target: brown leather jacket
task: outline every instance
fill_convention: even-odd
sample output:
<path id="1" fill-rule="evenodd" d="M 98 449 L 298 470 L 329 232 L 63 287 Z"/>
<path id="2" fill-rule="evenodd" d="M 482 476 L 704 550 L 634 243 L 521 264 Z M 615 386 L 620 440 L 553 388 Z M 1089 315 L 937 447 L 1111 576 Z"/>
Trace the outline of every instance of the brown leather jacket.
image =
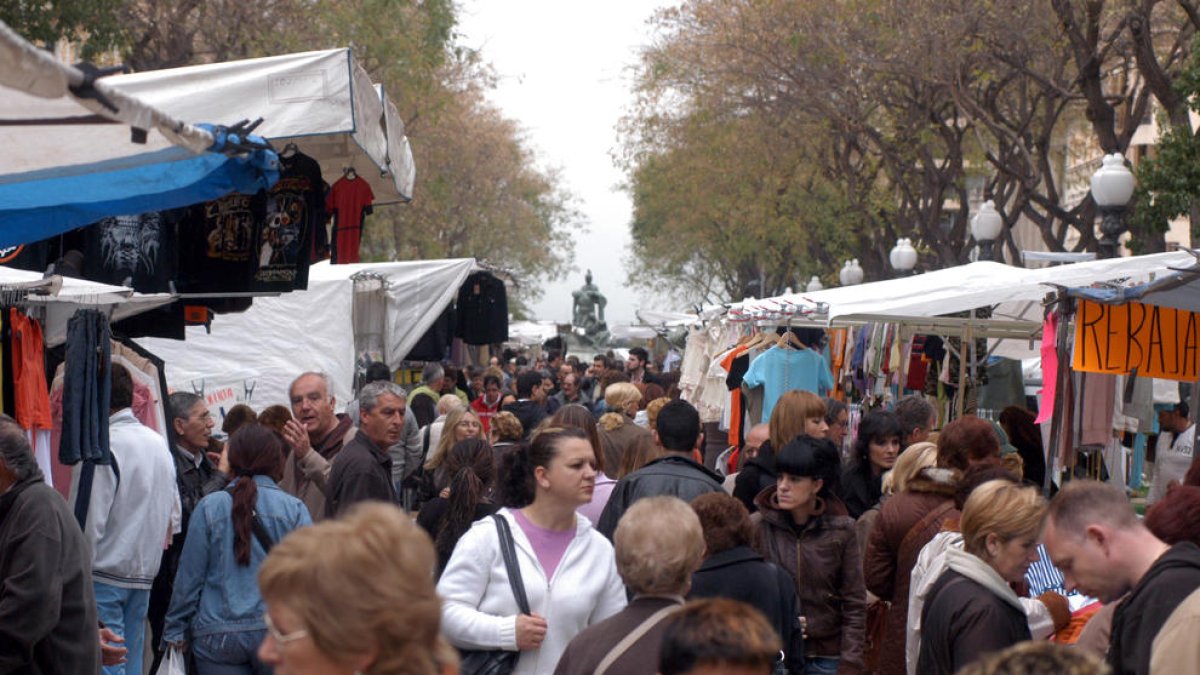
<path id="1" fill-rule="evenodd" d="M 959 518 L 960 514 L 953 506 L 954 495 L 960 478 L 958 472 L 951 469 L 925 468 L 908 484 L 906 490 L 884 501 L 868 539 L 864 560 L 864 574 L 866 586 L 876 596 L 891 603 L 887 613 L 878 672 L 884 675 L 906 675 L 905 648 L 908 602 L 912 571 L 921 550 L 943 527 L 946 520 Z M 908 533 L 935 509 L 941 511 L 905 543 Z"/>
<path id="2" fill-rule="evenodd" d="M 841 509 L 830 507 L 829 511 L 809 520 L 803 527 L 795 525 L 789 513 L 779 509 L 775 499 L 775 486 L 763 490 L 754 500 L 758 510 L 752 517 L 756 530 L 756 547 L 766 559 L 783 567 L 794 577 L 806 628 L 805 644 L 807 656 L 839 657 L 838 673 L 852 674 L 862 672 L 866 617 L 866 600 L 860 556 L 854 530 L 854 521 Z"/>

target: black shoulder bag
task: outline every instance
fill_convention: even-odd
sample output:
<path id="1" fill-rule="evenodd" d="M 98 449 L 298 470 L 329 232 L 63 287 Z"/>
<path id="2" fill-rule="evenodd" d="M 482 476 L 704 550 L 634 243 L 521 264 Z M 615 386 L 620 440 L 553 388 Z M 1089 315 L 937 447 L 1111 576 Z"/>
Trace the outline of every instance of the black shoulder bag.
<path id="1" fill-rule="evenodd" d="M 497 650 L 461 650 L 460 675 L 507 675 L 513 672 L 520 656 L 520 651 Z M 502 554 L 512 590 L 521 613 L 527 615 L 531 614 L 520 571 L 511 531 L 505 518 L 497 513 L 491 517 L 495 520 Z"/>

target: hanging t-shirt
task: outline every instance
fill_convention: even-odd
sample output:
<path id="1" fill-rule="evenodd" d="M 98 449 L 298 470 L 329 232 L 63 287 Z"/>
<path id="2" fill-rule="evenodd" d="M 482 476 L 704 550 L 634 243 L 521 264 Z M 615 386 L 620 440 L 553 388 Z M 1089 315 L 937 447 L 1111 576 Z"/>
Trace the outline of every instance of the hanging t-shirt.
<path id="1" fill-rule="evenodd" d="M 763 387 L 764 393 L 761 422 L 768 422 L 775 403 L 783 393 L 792 390 L 809 391 L 822 396 L 834 387 L 829 366 L 824 357 L 814 349 L 791 349 L 780 347 L 772 347 L 752 362 L 742 382 L 751 387 Z"/>
<path id="2" fill-rule="evenodd" d="M 508 341 L 508 309 L 506 289 L 502 281 L 489 272 L 481 271 L 469 275 L 459 290 L 457 304 L 457 318 L 454 336 L 461 338 L 466 344 L 475 345 L 496 344 Z"/>
<path id="3" fill-rule="evenodd" d="M 306 289 L 314 232 L 325 223 L 323 185 L 319 163 L 306 155 L 297 152 L 288 157 L 280 159 L 281 169 L 280 179 L 267 193 L 265 218 L 257 223 L 254 282 L 255 290 L 285 292 L 296 289 Z"/>
<path id="4" fill-rule="evenodd" d="M 236 193 L 189 208 L 179 226 L 179 291 L 189 293 L 225 293 L 249 291 L 258 251 L 255 241 L 256 226 L 265 216 L 266 199 L 265 192 L 261 191 L 254 195 Z"/>
<path id="5" fill-rule="evenodd" d="M 327 196 L 325 205 L 326 211 L 336 217 L 332 238 L 332 262 L 336 264 L 353 263 L 359 262 L 359 249 L 362 235 L 363 219 L 374 200 L 373 192 L 366 180 L 358 177 L 351 179 L 342 177 L 333 184 Z"/>
<path id="6" fill-rule="evenodd" d="M 52 423 L 43 349 L 43 336 L 40 324 L 15 308 L 9 310 L 14 388 L 14 416 L 20 426 L 27 430 L 51 428 Z"/>
<path id="7" fill-rule="evenodd" d="M 170 292 L 170 280 L 176 277 L 176 242 L 173 213 L 148 212 L 143 214 L 123 215 L 106 218 L 84 228 L 84 263 L 83 270 L 85 279 L 119 286 L 128 284 L 136 291 L 146 293 Z"/>
<path id="8" fill-rule="evenodd" d="M 30 243 L 4 247 L 0 247 L 0 265 L 7 267 L 29 271 L 44 272 L 49 264 L 49 239 Z"/>

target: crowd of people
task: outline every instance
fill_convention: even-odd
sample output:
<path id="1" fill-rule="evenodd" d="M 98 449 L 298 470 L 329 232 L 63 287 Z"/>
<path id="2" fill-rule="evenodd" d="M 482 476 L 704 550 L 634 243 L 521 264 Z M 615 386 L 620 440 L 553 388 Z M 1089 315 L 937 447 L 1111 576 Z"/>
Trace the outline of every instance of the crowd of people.
<path id="1" fill-rule="evenodd" d="M 643 349 L 634 348 L 623 365 L 603 354 L 588 362 L 550 350 L 543 358 L 494 359 L 487 369 L 428 364 L 418 386 L 406 392 L 383 364 L 371 364 L 353 402 L 337 402 L 327 375 L 297 372 L 286 405 L 228 410 L 217 441 L 214 420 L 202 397 L 178 391 L 166 403 L 175 446 L 133 417 L 133 382 L 120 364 L 112 367 L 109 429 L 112 461 L 77 465 L 68 502 L 45 484 L 24 431 L 0 418 L 0 674 L 201 674 L 664 673 L 811 674 L 1200 673 L 1200 466 L 1195 465 L 1140 518 L 1121 487 L 1083 479 L 1067 481 L 1049 501 L 1043 495 L 1044 453 L 1010 444 L 1038 438 L 1029 411 L 1006 411 L 999 425 L 967 414 L 935 431 L 934 408 L 920 396 L 903 397 L 890 411 L 868 411 L 852 430 L 846 404 L 797 389 L 780 395 L 766 422 L 745 430 L 744 441 L 706 464 L 706 438 L 699 414 Z M 1104 605 L 1082 611 L 1084 595 Z"/>

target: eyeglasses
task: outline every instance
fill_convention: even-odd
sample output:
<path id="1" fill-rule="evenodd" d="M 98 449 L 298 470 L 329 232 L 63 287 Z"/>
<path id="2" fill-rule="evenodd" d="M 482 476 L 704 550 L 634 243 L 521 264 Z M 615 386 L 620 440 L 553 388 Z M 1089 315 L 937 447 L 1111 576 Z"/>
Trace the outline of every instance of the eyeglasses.
<path id="1" fill-rule="evenodd" d="M 281 646 L 285 646 L 291 643 L 307 637 L 308 633 L 306 629 L 301 629 L 285 634 L 279 631 L 268 614 L 264 613 L 263 617 L 267 630 L 274 641 Z"/>

